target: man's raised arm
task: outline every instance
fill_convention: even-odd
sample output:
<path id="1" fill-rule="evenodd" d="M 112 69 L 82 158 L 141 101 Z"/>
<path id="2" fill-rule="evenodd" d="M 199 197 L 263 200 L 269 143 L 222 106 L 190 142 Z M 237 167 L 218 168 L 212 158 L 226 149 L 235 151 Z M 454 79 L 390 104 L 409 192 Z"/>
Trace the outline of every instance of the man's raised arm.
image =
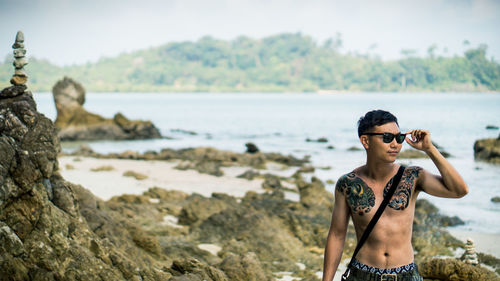
<path id="1" fill-rule="evenodd" d="M 460 175 L 448 161 L 444 157 L 432 143 L 429 131 L 423 130 L 412 130 L 405 133 L 411 135 L 411 138 L 406 138 L 407 143 L 418 150 L 424 151 L 432 160 L 440 172 L 441 176 L 434 175 L 424 170 L 422 175 L 419 178 L 419 185 L 424 192 L 435 196 L 451 198 L 459 198 L 464 196 L 468 193 L 468 189 L 467 185 Z"/>
<path id="2" fill-rule="evenodd" d="M 336 186 L 335 193 L 335 197 L 334 208 L 332 214 L 331 223 L 326 243 L 324 255 L 323 281 L 332 281 L 337 270 L 342 254 L 346 236 L 350 212 L 343 193 L 340 192 Z M 339 180 L 338 185 L 341 180 Z"/>

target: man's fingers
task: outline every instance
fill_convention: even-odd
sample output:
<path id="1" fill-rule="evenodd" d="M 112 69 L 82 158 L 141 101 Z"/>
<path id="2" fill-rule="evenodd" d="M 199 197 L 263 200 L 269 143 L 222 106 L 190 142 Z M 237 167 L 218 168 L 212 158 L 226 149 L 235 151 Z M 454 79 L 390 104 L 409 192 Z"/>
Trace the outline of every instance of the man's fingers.
<path id="1" fill-rule="evenodd" d="M 408 144 L 412 145 L 413 142 L 410 137 L 407 136 L 405 139 Z"/>

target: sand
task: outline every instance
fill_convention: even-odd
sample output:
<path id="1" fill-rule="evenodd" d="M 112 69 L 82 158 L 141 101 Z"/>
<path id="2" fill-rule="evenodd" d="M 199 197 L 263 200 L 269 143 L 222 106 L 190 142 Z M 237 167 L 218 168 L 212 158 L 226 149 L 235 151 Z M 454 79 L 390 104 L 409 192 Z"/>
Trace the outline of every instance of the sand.
<path id="1" fill-rule="evenodd" d="M 151 187 L 158 187 L 170 190 L 180 190 L 189 194 L 198 193 L 209 198 L 213 192 L 220 192 L 239 197 L 244 196 L 247 191 L 264 192 L 261 186 L 263 179 L 246 180 L 235 177 L 246 171 L 249 167 L 234 167 L 222 168 L 224 176 L 218 177 L 206 174 L 202 174 L 193 170 L 178 170 L 174 168 L 181 161 L 153 161 L 110 159 L 101 159 L 86 157 L 62 156 L 59 160 L 60 173 L 67 180 L 73 183 L 79 184 L 88 189 L 95 195 L 103 200 L 107 200 L 114 196 L 125 194 L 141 194 Z M 128 171 L 133 171 L 147 176 L 147 179 L 139 180 L 133 177 L 127 177 L 122 174 Z M 95 169 L 109 165 L 113 170 L 91 171 Z"/>

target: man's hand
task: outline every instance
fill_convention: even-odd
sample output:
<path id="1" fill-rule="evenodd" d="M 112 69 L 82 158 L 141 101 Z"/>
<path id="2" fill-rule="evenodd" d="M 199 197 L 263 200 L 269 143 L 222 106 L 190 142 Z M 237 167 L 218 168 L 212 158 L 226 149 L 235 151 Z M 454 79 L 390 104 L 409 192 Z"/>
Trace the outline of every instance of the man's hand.
<path id="1" fill-rule="evenodd" d="M 406 138 L 407 143 L 414 148 L 425 152 L 437 167 L 441 175 L 434 175 L 424 170 L 421 176 L 419 176 L 417 184 L 424 192 L 432 195 L 447 198 L 459 198 L 465 196 L 468 192 L 468 187 L 464 180 L 454 168 L 443 156 L 432 143 L 430 136 L 430 132 L 426 130 L 417 130 L 419 129 L 406 132 L 405 134 L 410 134 Z"/>
<path id="2" fill-rule="evenodd" d="M 406 132 L 405 134 L 411 135 L 406 137 L 406 141 L 409 145 L 418 150 L 420 150 L 426 152 L 426 153 L 430 151 L 434 146 L 432 143 L 430 136 L 430 132 L 426 130 L 414 129 L 416 130 L 411 130 Z"/>

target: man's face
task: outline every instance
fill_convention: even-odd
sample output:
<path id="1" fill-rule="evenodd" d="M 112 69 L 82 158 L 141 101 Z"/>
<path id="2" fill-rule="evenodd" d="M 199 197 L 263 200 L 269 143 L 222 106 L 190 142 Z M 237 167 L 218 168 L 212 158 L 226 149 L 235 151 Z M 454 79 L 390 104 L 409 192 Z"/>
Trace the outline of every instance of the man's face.
<path id="1" fill-rule="evenodd" d="M 367 141 L 366 145 L 364 144 L 365 147 L 369 156 L 380 160 L 386 162 L 394 162 L 402 147 L 402 144 L 397 143 L 395 138 L 389 143 L 383 143 L 383 136 L 379 135 L 375 135 L 373 136 L 365 136 Z M 386 133 L 399 134 L 400 130 L 398 126 L 395 122 L 391 122 L 380 126 L 376 126 L 369 132 L 374 133 Z"/>

